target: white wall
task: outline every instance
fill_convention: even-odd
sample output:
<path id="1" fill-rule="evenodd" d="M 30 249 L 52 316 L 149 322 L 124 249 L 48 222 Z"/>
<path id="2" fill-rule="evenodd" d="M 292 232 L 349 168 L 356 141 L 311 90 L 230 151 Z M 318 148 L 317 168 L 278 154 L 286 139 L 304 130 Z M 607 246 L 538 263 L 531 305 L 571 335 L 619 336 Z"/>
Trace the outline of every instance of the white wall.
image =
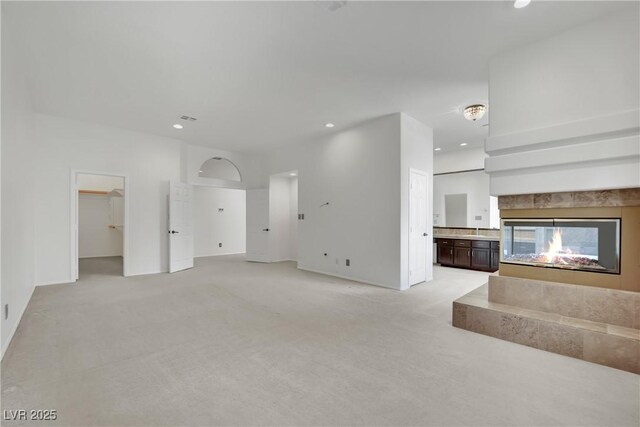
<path id="1" fill-rule="evenodd" d="M 285 175 L 286 176 L 270 176 L 269 195 L 269 254 L 272 261 L 296 260 L 297 250 L 297 178 L 293 178 Z"/>
<path id="2" fill-rule="evenodd" d="M 124 182 L 122 177 L 103 175 L 78 174 L 77 181 L 77 186 L 79 190 L 107 191 L 108 192 L 115 189 L 124 189 Z"/>
<path id="3" fill-rule="evenodd" d="M 240 253 L 245 253 L 246 237 L 246 198 L 245 191 L 237 189 L 216 188 L 204 186 L 194 186 L 193 212 L 194 216 L 194 256 L 198 257 Z M 222 247 L 218 246 L 222 242 Z"/>
<path id="4" fill-rule="evenodd" d="M 408 226 L 408 169 L 412 167 L 432 174 L 432 148 L 431 130 L 399 113 L 374 119 L 348 129 L 326 131 L 326 135 L 309 142 L 283 148 L 264 155 L 262 169 L 262 187 L 267 187 L 271 175 L 293 170 L 298 170 L 298 212 L 305 214 L 305 220 L 298 222 L 298 267 L 397 289 L 408 288 L 408 233 L 403 232 Z M 346 267 L 345 259 L 350 259 L 352 266 Z"/>
<path id="5" fill-rule="evenodd" d="M 105 195 L 80 194 L 78 200 L 78 224 L 79 258 L 114 256 L 123 256 L 123 231 L 109 227 L 113 222 L 111 216 L 110 198 Z"/>
<path id="6" fill-rule="evenodd" d="M 457 150 L 449 152 L 442 152 L 434 154 L 433 164 L 434 174 L 446 173 L 482 169 L 484 169 L 484 165 L 487 155 L 482 147 L 480 148 L 474 148 Z"/>
<path id="7" fill-rule="evenodd" d="M 467 194 L 467 214 L 465 220 L 467 224 L 462 227 L 472 227 L 487 228 L 491 226 L 491 209 L 489 191 L 490 182 L 489 175 L 482 171 L 468 172 L 454 173 L 434 176 L 433 210 L 434 214 L 434 225 L 441 227 L 447 226 L 445 210 L 445 194 Z M 480 220 L 475 219 L 476 216 L 482 216 Z"/>
<path id="8" fill-rule="evenodd" d="M 498 198 L 494 196 L 490 196 L 489 209 L 489 217 L 490 221 L 489 228 L 500 229 L 500 213 L 499 209 Z"/>
<path id="9" fill-rule="evenodd" d="M 35 220 L 37 240 L 35 280 L 37 284 L 62 283 L 73 280 L 69 213 L 70 201 L 70 173 L 72 169 L 128 175 L 130 190 L 130 216 L 129 220 L 130 246 L 128 269 L 130 275 L 154 273 L 168 271 L 167 212 L 168 181 L 172 179 L 180 180 L 181 150 L 181 141 L 94 124 L 44 115 L 36 114 L 36 169 L 36 214 Z"/>
<path id="10" fill-rule="evenodd" d="M 315 140 L 287 147 L 265 154 L 262 169 L 262 188 L 268 188 L 270 175 L 293 170 L 298 170 L 299 212 L 305 214 L 305 220 L 298 222 L 298 268 L 348 277 L 370 283 L 400 289 L 400 283 L 400 114 L 394 114 L 366 122 L 353 128 L 342 130 L 327 130 L 326 135 Z M 347 267 L 344 262 L 349 257 L 352 266 Z M 329 202 L 329 206 L 322 206 L 325 202 Z"/>
<path id="11" fill-rule="evenodd" d="M 638 11 L 631 14 L 611 16 L 570 30 L 566 32 L 498 56 L 491 61 L 489 86 L 491 115 L 490 137 L 486 141 L 486 150 L 491 156 L 486 162 L 486 169 L 491 175 L 491 192 L 495 195 L 633 187 L 640 185 L 640 138 L 637 131 L 640 125 L 640 20 Z"/>
<path id="12" fill-rule="evenodd" d="M 2 356 L 4 354 L 34 289 L 34 264 L 35 236 L 34 232 L 35 198 L 34 125 L 34 116 L 30 93 L 25 78 L 25 71 L 22 66 L 24 53 L 16 49 L 15 31 L 11 30 L 11 18 L 3 7 L 2 14 L 2 67 L 1 71 L 2 105 L 1 133 L 2 147 L 1 170 L 1 191 L 2 195 L 1 216 L 1 265 L 0 316 Z M 4 318 L 4 305 L 9 304 L 9 319 Z"/>

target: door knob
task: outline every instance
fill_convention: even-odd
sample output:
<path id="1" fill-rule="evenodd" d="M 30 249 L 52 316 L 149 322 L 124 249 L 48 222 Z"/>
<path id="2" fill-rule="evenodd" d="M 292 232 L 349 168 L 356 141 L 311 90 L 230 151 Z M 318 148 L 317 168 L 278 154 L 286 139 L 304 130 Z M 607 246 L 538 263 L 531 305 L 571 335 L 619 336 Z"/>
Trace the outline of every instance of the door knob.
<path id="1" fill-rule="evenodd" d="M 266 229 L 262 229 L 262 231 L 267 231 L 268 233 L 269 229 L 270 228 L 264 228 Z"/>
<path id="2" fill-rule="evenodd" d="M 179 232 L 174 230 L 170 230 L 169 233 L 172 234 L 178 234 Z"/>
<path id="3" fill-rule="evenodd" d="M 423 236 L 426 236 L 424 237 L 428 236 L 428 233 L 424 232 L 426 233 L 423 233 Z"/>

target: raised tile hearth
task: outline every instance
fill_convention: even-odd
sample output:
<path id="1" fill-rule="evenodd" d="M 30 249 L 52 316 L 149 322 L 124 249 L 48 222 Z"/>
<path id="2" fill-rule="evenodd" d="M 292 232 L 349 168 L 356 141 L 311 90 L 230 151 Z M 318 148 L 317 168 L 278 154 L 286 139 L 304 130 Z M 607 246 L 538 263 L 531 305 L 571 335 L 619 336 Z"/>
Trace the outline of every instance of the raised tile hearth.
<path id="1" fill-rule="evenodd" d="M 498 273 L 490 276 L 487 284 L 456 300 L 453 304 L 453 325 L 463 329 L 544 350 L 635 373 L 640 374 L 640 293 L 509 277 L 501 277 Z"/>

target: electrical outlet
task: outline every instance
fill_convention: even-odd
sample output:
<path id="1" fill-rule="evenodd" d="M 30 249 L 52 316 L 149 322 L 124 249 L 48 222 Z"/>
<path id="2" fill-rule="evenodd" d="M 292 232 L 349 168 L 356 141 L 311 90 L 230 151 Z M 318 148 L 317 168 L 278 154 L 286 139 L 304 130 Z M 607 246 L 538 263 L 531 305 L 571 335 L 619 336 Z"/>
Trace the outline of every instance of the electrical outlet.
<path id="1" fill-rule="evenodd" d="M 222 248 L 222 243 L 219 243 L 219 247 Z"/>
<path id="2" fill-rule="evenodd" d="M 346 266 L 350 266 L 350 259 L 346 259 Z"/>
<path id="3" fill-rule="evenodd" d="M 9 305 L 7 304 L 5 304 L 4 309 L 4 317 L 6 321 L 8 319 L 9 311 Z"/>

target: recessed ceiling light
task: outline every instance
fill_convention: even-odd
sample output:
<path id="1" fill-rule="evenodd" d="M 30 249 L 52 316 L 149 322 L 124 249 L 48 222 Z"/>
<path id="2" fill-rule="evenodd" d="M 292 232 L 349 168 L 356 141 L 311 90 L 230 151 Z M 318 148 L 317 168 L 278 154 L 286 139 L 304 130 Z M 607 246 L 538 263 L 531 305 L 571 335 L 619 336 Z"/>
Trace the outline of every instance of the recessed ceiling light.
<path id="1" fill-rule="evenodd" d="M 523 8 L 529 5 L 531 1 L 532 0 L 515 0 L 514 3 L 514 8 L 518 9 Z"/>
<path id="2" fill-rule="evenodd" d="M 183 129 L 183 125 L 179 124 L 175 124 L 174 123 L 173 128 L 178 129 Z"/>
<path id="3" fill-rule="evenodd" d="M 441 151 L 441 149 L 442 148 L 438 147 L 433 150 L 435 151 Z"/>
<path id="4" fill-rule="evenodd" d="M 460 146 L 466 146 L 469 144 L 465 143 L 461 143 Z"/>
<path id="5" fill-rule="evenodd" d="M 291 177 L 298 175 L 294 172 L 293 172 L 289 174 L 291 176 L 293 176 Z"/>
<path id="6" fill-rule="evenodd" d="M 326 122 L 325 127 L 329 128 L 333 128 L 335 125 L 332 123 L 327 123 Z"/>
<path id="7" fill-rule="evenodd" d="M 199 170 L 199 173 L 203 173 L 203 171 L 201 170 Z"/>

